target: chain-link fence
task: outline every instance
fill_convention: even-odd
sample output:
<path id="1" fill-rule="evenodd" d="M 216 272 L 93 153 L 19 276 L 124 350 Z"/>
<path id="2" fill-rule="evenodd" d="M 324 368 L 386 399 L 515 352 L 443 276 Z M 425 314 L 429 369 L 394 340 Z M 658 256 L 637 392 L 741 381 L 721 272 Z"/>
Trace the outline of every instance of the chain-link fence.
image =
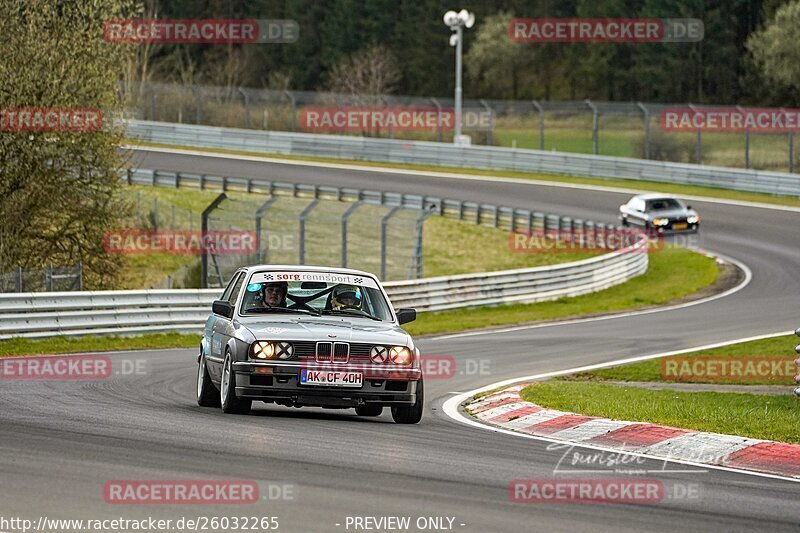
<path id="1" fill-rule="evenodd" d="M 661 104 L 634 102 L 547 101 L 466 100 L 463 105 L 463 128 L 475 144 L 479 144 L 606 155 L 793 172 L 796 154 L 793 132 L 766 132 L 764 128 L 732 132 L 677 131 L 663 127 L 662 112 L 667 109 L 695 109 L 691 104 Z M 278 131 L 315 132 L 451 142 L 453 138 L 452 116 L 453 100 L 449 98 L 425 98 L 390 95 L 358 96 L 322 92 L 262 90 L 235 87 L 187 86 L 153 83 L 144 83 L 141 91 L 130 98 L 130 116 L 146 120 Z M 433 127 L 393 128 L 389 125 L 367 127 L 360 121 L 356 127 L 345 125 L 319 129 L 309 119 L 309 108 L 319 111 L 332 110 L 401 110 L 415 109 L 438 116 Z M 739 106 L 702 106 L 702 110 L 737 111 Z"/>
<path id="2" fill-rule="evenodd" d="M 312 197 L 273 195 L 235 195 L 222 194 L 203 212 L 202 229 L 210 246 L 202 257 L 202 279 L 207 287 L 222 286 L 237 268 L 247 264 L 266 264 L 337 265 L 379 273 L 382 280 L 408 279 L 422 276 L 422 232 L 426 212 L 413 208 L 361 201 L 343 201 L 333 195 Z"/>
<path id="3" fill-rule="evenodd" d="M 50 265 L 43 269 L 26 269 L 19 267 L 10 272 L 0 274 L 0 292 L 5 293 L 15 292 L 68 291 L 78 291 L 83 289 L 83 276 L 82 263 L 72 266 L 54 267 Z"/>

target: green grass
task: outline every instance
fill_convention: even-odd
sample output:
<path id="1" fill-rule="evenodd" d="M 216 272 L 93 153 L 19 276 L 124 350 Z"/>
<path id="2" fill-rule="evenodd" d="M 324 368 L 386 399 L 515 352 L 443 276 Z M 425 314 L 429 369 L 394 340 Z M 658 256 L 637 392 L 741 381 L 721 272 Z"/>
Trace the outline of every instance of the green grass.
<path id="1" fill-rule="evenodd" d="M 735 344 L 722 347 L 683 354 L 674 357 L 681 358 L 687 358 L 706 357 L 710 358 L 725 357 L 746 358 L 775 357 L 783 358 L 790 362 L 794 360 L 794 347 L 797 343 L 797 337 L 789 335 Z M 621 366 L 581 373 L 565 379 L 576 380 L 601 380 L 655 382 L 673 382 L 677 380 L 663 378 L 661 372 L 662 359 L 654 359 Z M 724 380 L 720 379 L 708 379 L 701 376 L 693 376 L 692 379 L 681 379 L 680 382 L 689 383 L 747 384 L 752 385 L 791 385 L 795 382 L 790 375 L 780 380 L 772 379 Z"/>
<path id="2" fill-rule="evenodd" d="M 583 383 L 556 381 L 530 385 L 521 391 L 521 396 L 526 400 L 545 407 L 594 416 L 623 420 L 654 423 L 682 428 L 794 443 L 800 443 L 800 399 L 789 395 L 784 396 L 707 392 L 680 392 L 665 390 L 646 390 L 641 388 L 617 386 L 599 383 Z"/>
<path id="3" fill-rule="evenodd" d="M 468 175 L 506 177 L 531 180 L 592 185 L 620 188 L 640 192 L 657 192 L 681 195 L 701 196 L 724 199 L 800 207 L 800 198 L 795 197 L 737 191 L 711 187 L 662 183 L 658 182 L 607 178 L 590 178 L 530 172 L 489 170 L 441 166 L 375 162 L 360 160 L 350 160 L 289 155 L 261 152 L 192 147 L 139 142 L 138 145 L 168 148 L 192 149 L 213 153 L 237 154 L 295 160 L 345 164 L 354 163 L 363 166 L 438 172 L 449 172 Z"/>
<path id="4" fill-rule="evenodd" d="M 518 304 L 424 313 L 416 322 L 409 324 L 408 331 L 413 335 L 433 334 L 545 320 L 558 319 L 594 313 L 627 310 L 661 304 L 687 296 L 714 283 L 719 271 L 716 262 L 712 259 L 683 248 L 666 248 L 659 252 L 650 254 L 648 272 L 623 284 L 592 294 L 533 304 Z"/>
<path id="5" fill-rule="evenodd" d="M 0 341 L 0 357 L 27 355 L 80 353 L 119 350 L 128 350 L 181 347 L 199 347 L 201 336 L 195 335 L 172 333 L 152 334 L 137 336 L 111 336 L 59 337 L 37 340 L 18 338 Z"/>

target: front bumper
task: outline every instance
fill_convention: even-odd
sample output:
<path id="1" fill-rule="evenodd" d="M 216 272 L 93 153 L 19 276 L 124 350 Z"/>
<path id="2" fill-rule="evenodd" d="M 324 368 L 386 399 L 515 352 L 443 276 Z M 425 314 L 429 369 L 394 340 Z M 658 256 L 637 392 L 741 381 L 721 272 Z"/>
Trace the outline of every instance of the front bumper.
<path id="1" fill-rule="evenodd" d="M 359 364 L 328 364 L 270 361 L 244 361 L 233 363 L 236 380 L 236 393 L 237 397 L 293 406 L 339 407 L 344 408 L 369 404 L 390 405 L 407 405 L 415 403 L 416 399 L 417 384 L 422 377 L 421 369 L 415 368 L 389 368 L 385 365 Z M 360 388 L 335 386 L 299 385 L 300 369 L 319 370 L 334 369 L 338 371 L 359 372 L 363 373 L 363 383 Z"/>

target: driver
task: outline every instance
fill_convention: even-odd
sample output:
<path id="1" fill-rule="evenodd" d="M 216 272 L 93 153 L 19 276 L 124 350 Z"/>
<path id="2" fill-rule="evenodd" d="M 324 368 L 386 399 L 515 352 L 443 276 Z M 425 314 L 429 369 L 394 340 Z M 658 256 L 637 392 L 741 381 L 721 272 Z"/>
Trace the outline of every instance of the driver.
<path id="1" fill-rule="evenodd" d="M 263 302 L 265 307 L 286 307 L 286 297 L 288 290 L 288 282 L 274 282 L 272 283 L 267 283 L 262 287 L 263 295 Z"/>
<path id="2" fill-rule="evenodd" d="M 350 285 L 338 285 L 334 290 L 332 296 L 332 310 L 344 310 L 349 309 L 362 310 L 362 296 L 360 288 Z"/>

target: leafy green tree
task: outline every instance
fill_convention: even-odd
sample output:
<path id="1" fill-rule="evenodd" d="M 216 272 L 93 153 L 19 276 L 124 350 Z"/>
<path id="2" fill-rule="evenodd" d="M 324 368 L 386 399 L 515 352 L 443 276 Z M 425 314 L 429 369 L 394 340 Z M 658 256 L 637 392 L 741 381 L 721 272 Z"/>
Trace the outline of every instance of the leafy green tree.
<path id="1" fill-rule="evenodd" d="M 129 48 L 108 43 L 103 38 L 104 21 L 111 19 L 130 18 L 136 6 L 129 0 L 83 0 L 76 2 L 53 0 L 6 0 L 0 3 L 0 58 L 0 108 L 7 114 L 21 108 L 98 108 L 104 112 L 102 131 L 13 131 L 8 122 L 0 135 L 0 227 L 0 273 L 19 265 L 28 268 L 40 268 L 50 262 L 59 266 L 83 261 L 87 287 L 110 287 L 119 260 L 104 253 L 103 234 L 118 227 L 126 209 L 119 199 L 120 177 L 125 161 L 119 150 L 122 139 L 122 125 L 115 118 L 121 107 L 118 94 L 118 85 Z"/>
<path id="2" fill-rule="evenodd" d="M 760 70 L 767 79 L 781 85 L 795 89 L 800 88 L 800 48 L 798 44 L 800 40 L 800 1 L 794 1 L 783 6 L 776 11 L 773 19 L 762 29 L 752 34 L 747 41 L 747 46 Z"/>

